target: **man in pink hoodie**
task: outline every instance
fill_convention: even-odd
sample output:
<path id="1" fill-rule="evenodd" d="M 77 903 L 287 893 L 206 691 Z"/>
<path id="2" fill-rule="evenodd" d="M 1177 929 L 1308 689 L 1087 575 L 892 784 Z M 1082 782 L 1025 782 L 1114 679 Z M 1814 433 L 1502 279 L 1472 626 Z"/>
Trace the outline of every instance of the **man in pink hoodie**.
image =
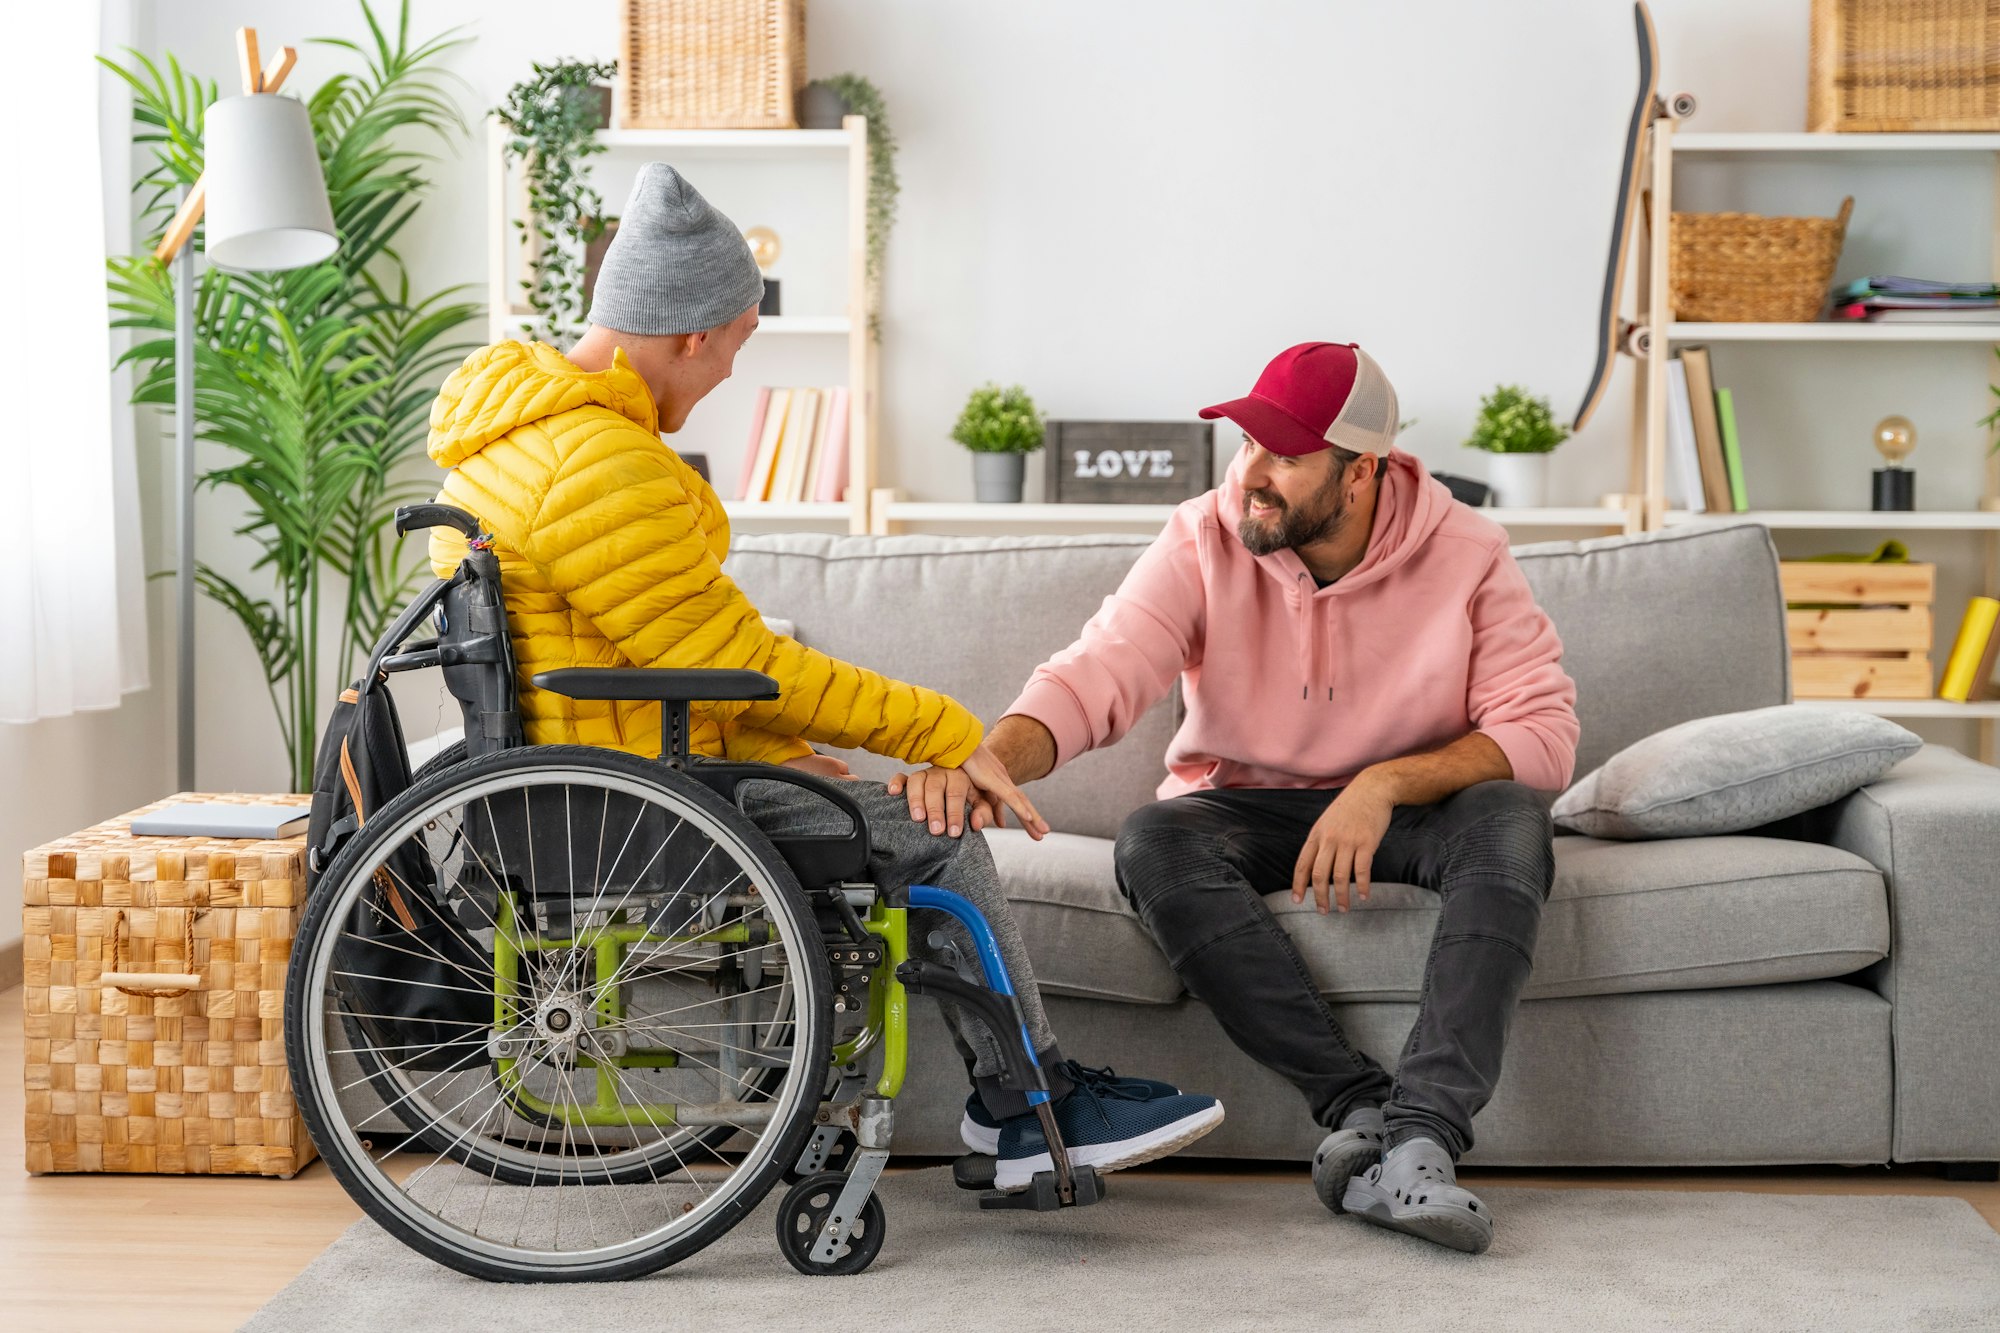
<path id="1" fill-rule="evenodd" d="M 1184 503 L 1074 644 L 1040 667 L 989 738 L 1017 783 L 1041 777 L 1084 751 L 1113 744 L 1180 679 L 1187 707 L 1156 802 L 1128 818 L 1115 849 L 1119 884 L 1181 978 L 1244 1052 L 1295 1083 L 1328 1136 L 1315 1155 L 1314 1183 L 1326 1206 L 1476 1254 L 1491 1244 L 1488 1208 L 1455 1182 L 1454 1163 L 1473 1143 L 1472 1122 L 1497 1082 L 1510 1020 L 1531 968 L 1541 910 L 1553 882 L 1552 827 L 1543 796 L 1569 784 L 1579 731 L 1558 637 L 1513 561 L 1504 529 L 1458 502 L 1410 456 L 1394 449 L 1397 399 L 1378 365 L 1356 346 L 1311 342 L 1280 353 L 1247 396 L 1202 411 L 1240 426 L 1244 440 L 1221 488 Z M 1415 1023 L 1394 1078 L 1344 1034 L 1263 895 L 1312 896 L 1320 913 L 1368 898 L 1372 879 L 1419 885 L 1442 897 Z"/>

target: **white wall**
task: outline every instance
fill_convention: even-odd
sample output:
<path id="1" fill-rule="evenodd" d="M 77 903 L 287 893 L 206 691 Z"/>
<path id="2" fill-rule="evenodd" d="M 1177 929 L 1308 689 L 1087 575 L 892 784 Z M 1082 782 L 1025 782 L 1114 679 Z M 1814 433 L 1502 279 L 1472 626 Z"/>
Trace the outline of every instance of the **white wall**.
<path id="1" fill-rule="evenodd" d="M 1432 465 L 1479 476 L 1482 459 L 1458 447 L 1480 394 L 1500 380 L 1524 382 L 1569 414 L 1587 378 L 1617 162 L 1635 75 L 1630 9 L 1608 0 L 1529 4 L 1167 0 L 1141 5 L 1045 0 L 811 0 L 809 50 L 814 72 L 859 71 L 883 88 L 901 145 L 902 213 L 890 250 L 885 317 L 882 477 L 923 498 L 969 497 L 969 464 L 945 436 L 967 389 L 988 377 L 1025 383 L 1052 415 L 1174 417 L 1245 390 L 1270 354 L 1299 339 L 1360 340 L 1388 369 L 1415 424 L 1403 442 Z M 1921 504 L 1970 503 L 1990 364 L 1982 347 L 1879 350 L 1722 349 L 1716 363 L 1740 401 L 1753 503 L 1866 507 L 1869 426 L 1891 410 L 1917 420 Z M 1740 175 L 1688 174 L 1682 203 L 1831 213 L 1845 187 L 1860 195 L 1845 274 L 1889 270 L 1988 273 L 1993 193 L 1983 175 L 1890 168 L 1853 182 L 1789 171 L 1748 187 Z M 1808 0 L 1658 0 L 1665 87 L 1699 95 L 1698 130 L 1802 128 Z M 129 704 L 122 719 L 0 734 L 16 788 L 47 791 L 46 824 L 74 827 L 167 787 L 171 712 L 155 698 Z M 421 33 L 463 23 L 477 40 L 455 60 L 471 116 L 498 102 L 533 60 L 616 54 L 613 0 L 418 0 L 412 25 Z M 200 784 L 214 789 L 271 789 L 284 781 L 276 734 L 252 658 L 225 613 L 202 603 Z M 362 36 L 358 11 L 341 0 L 242 0 L 230 6 L 153 2 L 154 47 L 233 85 L 233 27 L 255 24 L 267 49 L 315 34 Z M 404 247 L 422 286 L 485 281 L 484 160 L 474 139 L 436 166 L 437 190 Z M 1622 365 L 1604 410 L 1558 457 L 1554 503 L 1586 503 L 1624 486 L 1630 375 Z M 231 512 L 214 496 L 203 504 L 204 555 L 229 569 Z M 738 378 L 786 380 L 795 351 L 752 345 Z M 331 50 L 304 46 L 295 86 L 314 87 L 337 63 Z M 737 419 L 726 397 L 713 404 L 705 442 L 733 449 Z M 1969 539 L 1943 538 L 1917 548 L 1967 570 L 1976 551 Z M 1971 587 L 1957 572 L 1944 585 L 1946 615 Z M 24 846 L 32 825 L 9 817 L 0 831 Z"/>

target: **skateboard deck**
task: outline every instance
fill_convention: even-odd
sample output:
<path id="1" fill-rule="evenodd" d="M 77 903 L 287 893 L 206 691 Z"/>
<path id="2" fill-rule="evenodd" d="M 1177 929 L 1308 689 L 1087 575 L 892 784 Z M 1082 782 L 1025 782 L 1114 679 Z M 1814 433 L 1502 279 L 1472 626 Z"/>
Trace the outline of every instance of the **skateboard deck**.
<path id="1" fill-rule="evenodd" d="M 1623 343 L 1620 307 L 1632 240 L 1640 225 L 1640 169 L 1646 130 L 1659 111 L 1657 97 L 1658 74 L 1657 37 L 1645 0 L 1636 0 L 1633 9 L 1638 49 L 1639 85 L 1629 119 L 1600 308 L 1595 366 L 1572 429 L 1580 432 L 1598 406 L 1608 386 L 1612 359 Z"/>

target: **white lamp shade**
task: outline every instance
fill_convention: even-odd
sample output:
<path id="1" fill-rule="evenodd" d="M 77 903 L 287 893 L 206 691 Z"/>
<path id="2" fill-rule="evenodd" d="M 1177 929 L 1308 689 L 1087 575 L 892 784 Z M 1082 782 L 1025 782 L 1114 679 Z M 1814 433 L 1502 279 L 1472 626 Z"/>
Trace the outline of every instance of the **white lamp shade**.
<path id="1" fill-rule="evenodd" d="M 254 271 L 279 271 L 319 263 L 338 248 L 334 224 L 307 108 L 294 98 L 267 93 L 223 98 L 209 107 L 205 115 L 206 253 L 211 262 L 225 268 Z"/>

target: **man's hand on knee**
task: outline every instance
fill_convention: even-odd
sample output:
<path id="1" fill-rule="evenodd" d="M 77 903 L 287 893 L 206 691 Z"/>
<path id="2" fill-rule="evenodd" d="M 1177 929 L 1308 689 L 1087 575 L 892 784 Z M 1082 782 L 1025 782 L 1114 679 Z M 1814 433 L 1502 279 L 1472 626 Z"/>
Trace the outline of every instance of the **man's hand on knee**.
<path id="1" fill-rule="evenodd" d="M 1366 773 L 1352 781 L 1315 821 L 1296 864 L 1292 887 L 1292 901 L 1302 903 L 1309 888 L 1313 894 L 1319 913 L 1330 911 L 1330 896 L 1344 913 L 1350 908 L 1349 880 L 1363 901 L 1369 896 L 1372 858 L 1388 829 L 1395 803 L 1387 784 L 1371 781 Z"/>

